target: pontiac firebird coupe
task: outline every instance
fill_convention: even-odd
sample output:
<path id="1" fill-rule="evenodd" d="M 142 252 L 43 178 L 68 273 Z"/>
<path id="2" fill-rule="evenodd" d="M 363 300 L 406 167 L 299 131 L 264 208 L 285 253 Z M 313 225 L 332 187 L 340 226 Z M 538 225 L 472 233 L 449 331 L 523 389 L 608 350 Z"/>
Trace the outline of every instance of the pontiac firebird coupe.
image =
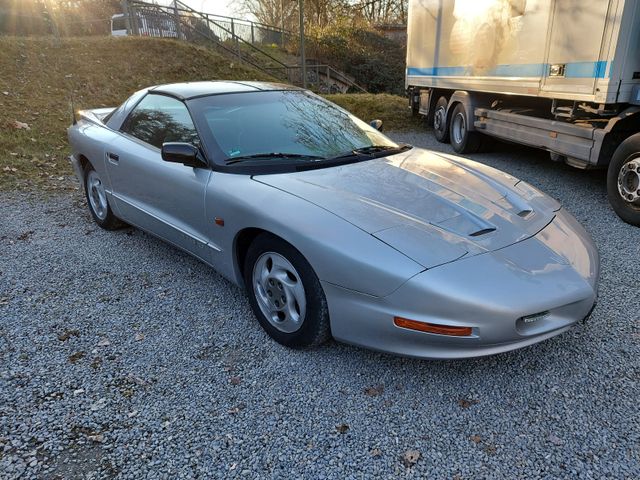
<path id="1" fill-rule="evenodd" d="M 329 338 L 383 351 L 423 358 L 459 358 L 494 354 L 530 345 L 560 334 L 591 313 L 596 298 L 599 263 L 598 251 L 582 226 L 553 199 L 528 184 L 498 170 L 464 159 L 395 143 L 378 131 L 381 122 L 368 124 L 313 93 L 286 85 L 252 82 L 198 82 L 156 86 L 135 93 L 118 108 L 84 111 L 68 132 L 74 168 L 85 189 L 90 212 L 97 224 L 108 230 L 130 223 L 196 256 L 234 283 L 246 288 L 253 312 L 266 332 L 277 341 L 292 348 L 316 345 Z"/>

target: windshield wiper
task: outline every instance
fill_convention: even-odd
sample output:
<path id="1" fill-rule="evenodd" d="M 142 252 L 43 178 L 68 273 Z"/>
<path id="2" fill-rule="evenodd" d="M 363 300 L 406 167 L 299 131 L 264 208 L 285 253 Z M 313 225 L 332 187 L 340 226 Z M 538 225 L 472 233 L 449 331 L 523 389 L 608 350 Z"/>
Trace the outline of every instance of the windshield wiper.
<path id="1" fill-rule="evenodd" d="M 369 157 L 374 156 L 379 153 L 397 153 L 405 151 L 413 147 L 407 144 L 402 144 L 397 147 L 381 145 L 375 145 L 358 148 L 352 150 L 330 158 L 330 160 L 334 160 L 355 157 Z"/>
<path id="2" fill-rule="evenodd" d="M 271 153 L 261 153 L 249 155 L 234 157 L 227 160 L 226 165 L 229 165 L 242 162 L 248 160 L 259 158 L 276 158 L 289 159 L 312 160 L 324 160 L 325 157 L 314 155 L 291 153 L 269 152 Z"/>

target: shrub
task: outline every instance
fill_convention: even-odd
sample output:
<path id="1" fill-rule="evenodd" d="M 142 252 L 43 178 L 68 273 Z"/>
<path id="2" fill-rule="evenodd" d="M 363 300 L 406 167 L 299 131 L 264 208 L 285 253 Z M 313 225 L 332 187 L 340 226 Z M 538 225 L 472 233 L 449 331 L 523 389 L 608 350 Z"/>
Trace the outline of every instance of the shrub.
<path id="1" fill-rule="evenodd" d="M 310 32 L 310 56 L 314 55 L 318 61 L 329 64 L 355 78 L 356 82 L 372 93 L 382 92 L 400 94 L 404 93 L 405 46 L 385 37 L 379 33 L 366 27 L 356 27 L 341 26 L 328 29 L 314 31 Z"/>

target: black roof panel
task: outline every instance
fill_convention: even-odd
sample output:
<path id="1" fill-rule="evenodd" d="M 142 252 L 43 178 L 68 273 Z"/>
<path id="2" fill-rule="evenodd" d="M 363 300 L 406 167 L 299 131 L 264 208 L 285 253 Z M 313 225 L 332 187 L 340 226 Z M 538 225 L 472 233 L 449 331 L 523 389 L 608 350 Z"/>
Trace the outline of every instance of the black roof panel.
<path id="1" fill-rule="evenodd" d="M 272 82 L 232 81 L 200 81 L 196 82 L 189 82 L 169 84 L 152 87 L 150 91 L 167 94 L 184 100 L 196 97 L 221 94 L 236 93 L 270 90 L 297 90 L 299 88 L 286 84 Z"/>

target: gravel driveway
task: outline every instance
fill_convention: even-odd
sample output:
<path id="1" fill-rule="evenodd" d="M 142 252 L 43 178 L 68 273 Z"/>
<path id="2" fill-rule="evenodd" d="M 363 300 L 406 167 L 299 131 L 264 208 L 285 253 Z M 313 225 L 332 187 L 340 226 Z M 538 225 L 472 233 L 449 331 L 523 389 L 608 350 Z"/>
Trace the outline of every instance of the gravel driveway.
<path id="1" fill-rule="evenodd" d="M 604 172 L 583 172 L 550 162 L 543 152 L 500 144 L 493 153 L 471 156 L 534 184 L 559 199 L 591 232 L 603 256 L 599 304 L 589 322 L 559 337 L 519 351 L 482 359 L 446 362 L 422 361 L 391 356 L 331 342 L 313 351 L 290 351 L 268 339 L 253 317 L 243 292 L 197 261 L 140 231 L 127 229 L 109 233 L 99 229 L 91 221 L 79 191 L 46 199 L 36 194 L 0 193 L 0 477 L 5 478 L 326 478 L 408 477 L 413 478 L 640 478 L 640 417 L 638 410 L 640 367 L 640 229 L 621 223 L 607 204 Z M 394 135 L 417 145 L 451 150 L 434 142 L 430 133 Z"/>

